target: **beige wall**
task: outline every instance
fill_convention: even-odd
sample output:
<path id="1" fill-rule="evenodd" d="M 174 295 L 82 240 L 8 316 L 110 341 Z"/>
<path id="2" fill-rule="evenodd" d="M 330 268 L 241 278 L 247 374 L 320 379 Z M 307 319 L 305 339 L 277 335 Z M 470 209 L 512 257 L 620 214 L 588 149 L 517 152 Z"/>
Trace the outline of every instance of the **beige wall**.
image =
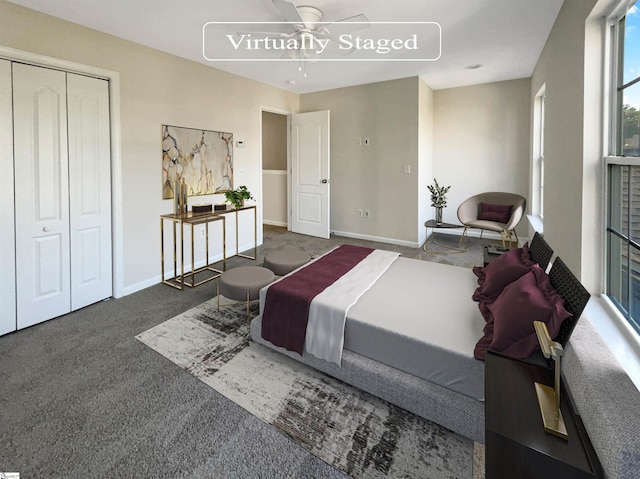
<path id="1" fill-rule="evenodd" d="M 260 131 L 260 107 L 267 107 L 287 111 L 297 111 L 299 104 L 297 95 L 236 76 L 38 13 L 0 0 L 0 45 L 110 70 L 120 73 L 121 101 L 122 163 L 122 201 L 124 260 L 122 283 L 125 294 L 158 282 L 160 273 L 159 215 L 172 212 L 172 203 L 161 199 L 161 177 L 160 138 L 162 124 L 233 132 L 236 140 L 243 140 L 247 147 L 234 150 L 235 171 L 244 170 L 245 174 L 236 176 L 236 185 L 245 184 L 261 206 Z M 224 200 L 220 194 L 213 197 L 195 197 L 190 201 L 219 203 Z M 252 240 L 252 230 L 245 236 Z M 259 242 L 263 234 L 259 228 Z"/>
<path id="2" fill-rule="evenodd" d="M 430 194 L 427 188 L 433 181 L 433 167 L 434 137 L 433 126 L 434 92 L 423 80 L 419 80 L 419 96 L 418 96 L 419 108 L 418 157 L 418 182 L 417 186 L 418 208 L 417 228 L 418 232 L 419 244 L 423 244 L 426 240 L 426 229 L 424 226 L 425 221 L 435 216 L 433 209 L 430 205 Z"/>
<path id="3" fill-rule="evenodd" d="M 545 83 L 545 151 L 544 232 L 545 238 L 574 273 L 592 290 L 596 285 L 596 270 L 591 266 L 590 278 L 582 278 L 583 256 L 589 250 L 587 262 L 591 264 L 598 263 L 593 235 L 600 235 L 597 231 L 585 226 L 598 222 L 599 208 L 595 205 L 594 190 L 599 190 L 601 176 L 593 171 L 594 153 L 596 163 L 602 161 L 602 153 L 593 143 L 592 124 L 589 133 L 585 132 L 585 114 L 592 114 L 591 108 L 599 108 L 601 97 L 585 112 L 585 59 L 588 53 L 585 47 L 585 20 L 595 4 L 594 0 L 577 2 L 564 2 L 533 73 L 531 81 L 530 103 L 541 87 Z M 596 39 L 595 54 L 600 57 L 600 47 Z M 595 138 L 600 137 L 601 125 L 595 131 Z M 589 143 L 589 151 L 585 151 L 585 143 Z M 601 77 L 601 71 L 594 76 Z"/>
<path id="4" fill-rule="evenodd" d="M 528 169 L 529 162 L 530 96 L 531 87 L 529 78 L 473 86 L 439 90 L 434 92 L 434 158 L 433 175 L 441 185 L 452 185 L 447 197 L 448 204 L 443 213 L 443 221 L 457 223 L 457 207 L 467 198 L 478 193 L 490 191 L 500 191 L 517 193 L 527 197 L 529 180 Z M 522 221 L 517 230 L 522 237 L 527 234 L 526 222 Z"/>
<path id="5" fill-rule="evenodd" d="M 330 110 L 331 114 L 331 230 L 344 234 L 373 239 L 386 239 L 401 244 L 418 245 L 417 223 L 418 213 L 418 183 L 419 79 L 414 77 L 405 79 L 363 85 L 301 95 L 300 103 L 301 111 Z M 370 210 L 371 218 L 358 218 L 357 209 Z M 370 146 L 357 146 L 357 138 L 370 138 Z M 404 165 L 409 165 L 410 174 L 403 173 Z"/>
<path id="6" fill-rule="evenodd" d="M 287 207 L 287 179 L 286 170 L 263 170 L 263 223 L 278 226 L 288 226 Z"/>
<path id="7" fill-rule="evenodd" d="M 286 170 L 287 166 L 287 117 L 288 116 L 264 111 L 262 115 L 262 168 L 266 170 Z"/>

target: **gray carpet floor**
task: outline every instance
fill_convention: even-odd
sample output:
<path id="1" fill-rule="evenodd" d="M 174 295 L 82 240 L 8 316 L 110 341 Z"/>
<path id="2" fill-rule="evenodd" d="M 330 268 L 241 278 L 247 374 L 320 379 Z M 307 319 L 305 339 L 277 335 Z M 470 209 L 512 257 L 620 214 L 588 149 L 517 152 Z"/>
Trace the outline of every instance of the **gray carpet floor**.
<path id="1" fill-rule="evenodd" d="M 281 434 L 135 339 L 136 335 L 215 296 L 214 281 L 182 292 L 161 284 L 119 299 L 111 299 L 32 327 L 0 337 L 0 472 L 20 472 L 22 478 L 41 477 L 66 477 L 89 478 L 99 477 L 332 478 L 345 477 L 340 472 L 303 450 Z M 482 246 L 488 242 L 469 238 L 469 252 L 458 255 L 433 255 L 416 248 L 408 248 L 337 237 L 323 240 L 290 233 L 282 228 L 265 226 L 264 246 L 259 248 L 258 265 L 267 252 L 295 246 L 316 255 L 342 243 L 362 244 L 400 251 L 405 256 L 469 266 L 482 263 Z M 257 263 L 241 258 L 232 258 L 226 267 Z M 457 238 L 442 236 L 444 241 L 457 242 Z"/>

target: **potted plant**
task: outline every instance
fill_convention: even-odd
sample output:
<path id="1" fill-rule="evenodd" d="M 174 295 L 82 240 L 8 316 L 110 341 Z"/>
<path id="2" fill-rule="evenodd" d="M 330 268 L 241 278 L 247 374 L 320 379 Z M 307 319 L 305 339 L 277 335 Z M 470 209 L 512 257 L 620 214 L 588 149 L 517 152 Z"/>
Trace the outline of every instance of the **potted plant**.
<path id="1" fill-rule="evenodd" d="M 428 188 L 431 194 L 431 206 L 436 207 L 436 217 L 435 219 L 437 224 L 442 224 L 442 209 L 447 205 L 446 194 L 450 190 L 450 186 L 440 186 L 434 177 L 434 185 L 428 185 Z"/>
<path id="2" fill-rule="evenodd" d="M 244 201 L 249 199 L 253 199 L 252 195 L 247 189 L 247 187 L 243 185 L 234 190 L 230 190 L 225 192 L 225 197 L 227 202 L 231 203 L 235 208 L 239 208 L 244 206 Z"/>

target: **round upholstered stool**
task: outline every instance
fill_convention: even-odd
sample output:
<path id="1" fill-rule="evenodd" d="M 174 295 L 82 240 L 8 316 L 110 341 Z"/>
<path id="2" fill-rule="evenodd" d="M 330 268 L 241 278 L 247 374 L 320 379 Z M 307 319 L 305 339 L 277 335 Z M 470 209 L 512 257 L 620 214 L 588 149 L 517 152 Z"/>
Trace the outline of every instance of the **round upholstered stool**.
<path id="1" fill-rule="evenodd" d="M 268 253 L 265 257 L 263 266 L 271 270 L 275 274 L 279 276 L 283 276 L 307 263 L 311 258 L 308 254 L 298 250 L 285 250 Z"/>
<path id="2" fill-rule="evenodd" d="M 249 302 L 258 299 L 260 289 L 274 281 L 275 277 L 274 273 L 270 270 L 266 268 L 258 266 L 240 266 L 226 271 L 219 277 L 217 285 L 218 303 L 219 310 L 219 297 L 222 295 L 230 299 L 238 301 L 246 301 L 247 313 L 249 317 Z"/>

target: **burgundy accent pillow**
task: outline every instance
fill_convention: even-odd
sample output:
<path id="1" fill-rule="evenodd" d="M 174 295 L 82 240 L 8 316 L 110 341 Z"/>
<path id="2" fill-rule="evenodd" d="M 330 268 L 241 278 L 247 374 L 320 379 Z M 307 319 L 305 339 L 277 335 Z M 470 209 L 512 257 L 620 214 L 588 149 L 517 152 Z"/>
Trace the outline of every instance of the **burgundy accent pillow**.
<path id="1" fill-rule="evenodd" d="M 545 322 L 552 338 L 557 338 L 562 322 L 572 315 L 564 307 L 564 300 L 555 290 L 551 284 L 548 275 L 536 265 L 527 273 L 511 284 L 507 286 L 494 303 L 486 305 L 486 309 L 490 314 L 485 330 L 485 334 L 478 342 L 474 351 L 474 357 L 483 360 L 487 349 L 494 350 L 512 358 L 523 359 L 528 357 L 540 347 L 538 341 L 532 321 L 537 320 Z"/>
<path id="2" fill-rule="evenodd" d="M 514 249 L 504 253 L 490 263 L 485 267 L 474 267 L 473 272 L 478 278 L 478 287 L 471 298 L 475 301 L 484 301 L 490 303 L 494 301 L 506 286 L 530 271 L 534 264 L 531 258 L 528 243 L 524 243 L 523 247 Z"/>
<path id="3" fill-rule="evenodd" d="M 484 220 L 493 221 L 506 224 L 509 220 L 513 209 L 513 205 L 500 205 L 480 202 L 480 211 L 478 217 L 479 220 Z"/>

